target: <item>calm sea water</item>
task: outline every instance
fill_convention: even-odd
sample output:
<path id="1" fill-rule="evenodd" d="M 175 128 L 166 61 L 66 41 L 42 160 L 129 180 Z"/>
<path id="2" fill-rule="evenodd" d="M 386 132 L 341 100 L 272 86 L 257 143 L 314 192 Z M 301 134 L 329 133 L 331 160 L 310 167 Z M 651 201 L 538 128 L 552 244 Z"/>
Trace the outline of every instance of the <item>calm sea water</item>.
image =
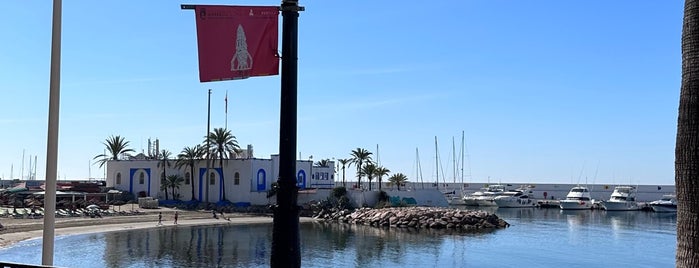
<path id="1" fill-rule="evenodd" d="M 410 231 L 359 226 L 331 225 L 316 223 L 302 224 L 302 266 L 307 267 L 565 267 L 674 267 L 676 232 L 676 215 L 646 212 L 564 211 L 554 209 L 499 209 L 494 212 L 510 223 L 510 228 L 484 233 L 464 234 L 441 231 Z M 245 226 L 154 228 L 156 229 L 57 237 L 55 247 L 54 265 L 67 267 L 269 267 L 272 225 L 251 225 Z M 0 260 L 6 261 L 41 264 L 41 240 L 29 240 L 0 251 Z"/>

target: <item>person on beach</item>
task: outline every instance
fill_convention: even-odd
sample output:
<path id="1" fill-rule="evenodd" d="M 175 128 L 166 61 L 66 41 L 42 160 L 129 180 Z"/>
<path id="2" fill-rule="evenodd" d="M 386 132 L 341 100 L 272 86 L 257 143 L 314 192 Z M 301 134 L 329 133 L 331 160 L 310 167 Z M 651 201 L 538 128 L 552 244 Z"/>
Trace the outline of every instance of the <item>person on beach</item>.
<path id="1" fill-rule="evenodd" d="M 215 210 L 212 210 L 213 217 L 214 219 L 218 219 L 218 217 Z"/>
<path id="2" fill-rule="evenodd" d="M 176 226 L 178 219 L 178 212 L 176 211 L 174 215 L 174 223 Z"/>
<path id="3" fill-rule="evenodd" d="M 162 212 L 159 212 L 158 219 L 158 224 L 156 225 L 162 225 Z"/>

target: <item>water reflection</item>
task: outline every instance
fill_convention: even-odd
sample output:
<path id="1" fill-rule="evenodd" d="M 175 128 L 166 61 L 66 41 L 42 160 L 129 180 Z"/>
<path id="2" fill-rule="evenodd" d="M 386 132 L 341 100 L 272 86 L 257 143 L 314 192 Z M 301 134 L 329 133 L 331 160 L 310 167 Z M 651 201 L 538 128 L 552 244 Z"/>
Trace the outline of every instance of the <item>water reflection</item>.
<path id="1" fill-rule="evenodd" d="M 242 263 L 254 265 L 262 265 L 267 262 L 271 238 L 271 226 L 261 225 L 257 226 L 233 226 L 198 228 L 179 227 L 175 228 L 162 228 L 124 232 L 104 233 L 105 252 L 103 256 L 105 264 L 109 267 L 122 267 L 142 264 L 142 260 L 154 260 L 154 263 L 145 263 L 149 266 L 225 266 L 231 263 Z"/>
<path id="2" fill-rule="evenodd" d="M 328 261 L 328 265 L 335 263 L 352 263 L 358 267 L 379 266 L 379 262 L 389 261 L 396 264 L 401 264 L 415 249 L 419 249 L 422 254 L 439 255 L 443 245 L 456 237 L 478 237 L 486 235 L 493 231 L 469 233 L 445 229 L 436 230 L 430 229 L 394 228 L 378 228 L 369 226 L 342 224 L 312 223 L 310 228 L 302 228 L 302 240 L 313 244 L 303 244 L 304 251 L 314 252 L 319 254 L 329 248 L 337 254 L 325 257 L 333 261 Z M 309 256 L 312 260 L 323 256 Z M 350 260 L 342 261 L 346 258 L 353 258 Z"/>
<path id="3" fill-rule="evenodd" d="M 264 266 L 269 262 L 272 237 L 270 225 L 252 225 L 194 228 L 181 227 L 131 231 L 104 234 L 105 252 L 103 260 L 107 267 L 122 267 L 142 264 L 143 260 L 154 260 L 145 265 L 152 266 L 224 266 L 234 263 L 241 266 Z M 411 249 L 419 248 L 425 253 L 439 255 L 443 243 L 454 237 L 480 237 L 489 232 L 467 233 L 450 230 L 430 230 L 391 228 L 380 228 L 343 224 L 309 223 L 301 225 L 302 259 L 313 259 L 332 265 L 335 260 L 360 266 L 375 266 L 377 262 L 389 260 L 400 264 Z"/>
<path id="4" fill-rule="evenodd" d="M 530 263 L 538 263 L 544 259 L 554 267 L 566 267 L 570 265 L 568 256 L 571 246 L 585 246 L 586 250 L 577 253 L 581 264 L 597 267 L 612 267 L 616 262 L 628 263 L 630 267 L 644 266 L 655 267 L 672 265 L 674 258 L 674 246 L 676 227 L 676 215 L 637 211 L 627 212 L 610 212 L 594 210 L 576 211 L 563 211 L 556 209 L 527 208 L 523 209 L 493 209 L 497 215 L 513 225 L 509 228 L 487 233 L 464 233 L 445 230 L 422 230 L 316 223 L 301 224 L 301 254 L 303 267 L 330 267 L 337 266 L 360 267 L 427 267 L 431 266 L 472 267 L 492 267 L 494 259 L 504 267 L 518 266 L 523 259 Z M 273 226 L 263 224 L 244 226 L 186 227 L 182 226 L 57 238 L 55 265 L 70 267 L 267 267 L 269 263 Z M 13 248 L 0 251 L 0 260 L 40 264 L 40 242 L 28 241 Z M 651 242 L 659 247 L 646 247 Z M 602 255 L 615 258 L 598 259 Z"/>
<path id="5" fill-rule="evenodd" d="M 228 266 L 232 264 L 242 267 L 267 265 L 271 254 L 272 228 L 269 224 L 246 226 L 229 226 L 198 228 L 164 228 L 105 234 L 104 261 L 108 267 L 121 267 L 143 264 L 143 260 L 152 260 L 146 266 Z M 312 259 L 320 267 L 341 263 L 364 267 L 375 267 L 388 262 L 399 265 L 418 249 L 421 254 L 436 256 L 443 254 L 445 245 L 452 245 L 450 250 L 466 253 L 464 239 L 489 239 L 490 233 L 464 233 L 451 230 L 430 230 L 390 228 L 380 228 L 343 224 L 309 223 L 301 225 L 302 260 Z M 544 228 L 551 231 L 566 230 L 568 243 L 572 245 L 584 244 L 605 233 L 616 240 L 626 235 L 634 235 L 640 230 L 652 230 L 669 234 L 676 230 L 676 216 L 672 215 L 638 211 L 566 210 L 528 208 L 524 209 L 494 209 L 495 214 L 513 224 Z M 559 221 L 563 226 L 556 225 Z"/>

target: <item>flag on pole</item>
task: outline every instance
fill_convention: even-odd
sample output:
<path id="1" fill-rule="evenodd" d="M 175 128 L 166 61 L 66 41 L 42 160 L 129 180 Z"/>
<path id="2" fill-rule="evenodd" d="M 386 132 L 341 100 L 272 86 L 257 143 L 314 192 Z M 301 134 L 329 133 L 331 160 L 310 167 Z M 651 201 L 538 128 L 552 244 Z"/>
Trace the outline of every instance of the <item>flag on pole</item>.
<path id="1" fill-rule="evenodd" d="M 228 101 L 227 96 L 227 92 L 226 90 L 225 100 L 224 98 L 225 104 L 225 112 L 227 115 L 227 107 Z"/>
<path id="2" fill-rule="evenodd" d="M 261 6 L 232 6 L 199 5 L 195 6 L 198 47 L 200 82 L 206 82 L 239 79 L 243 79 L 254 76 L 266 76 L 279 74 L 278 37 L 278 21 L 279 7 L 273 6 L 269 7 Z"/>

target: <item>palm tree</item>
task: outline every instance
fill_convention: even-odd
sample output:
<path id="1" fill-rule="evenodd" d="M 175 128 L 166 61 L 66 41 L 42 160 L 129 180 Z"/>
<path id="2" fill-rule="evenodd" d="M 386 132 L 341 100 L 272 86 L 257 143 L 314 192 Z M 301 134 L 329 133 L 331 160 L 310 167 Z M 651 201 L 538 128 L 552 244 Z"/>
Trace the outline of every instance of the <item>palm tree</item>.
<path id="1" fill-rule="evenodd" d="M 99 159 L 96 163 L 99 163 L 99 167 L 101 167 L 110 160 L 119 160 L 119 155 L 125 155 L 131 152 L 135 151 L 127 146 L 129 146 L 129 141 L 127 141 L 122 136 L 117 135 L 115 136 L 111 136 L 106 139 L 103 143 L 106 147 L 108 153 L 95 156 L 92 160 Z"/>
<path id="2" fill-rule="evenodd" d="M 407 176 L 401 173 L 396 173 L 389 177 L 389 181 L 393 184 L 397 185 L 399 192 L 400 190 L 400 186 L 405 184 L 408 180 Z"/>
<path id="3" fill-rule="evenodd" d="M 699 248 L 695 247 L 699 245 L 699 210 L 696 209 L 699 205 L 699 156 L 697 148 L 699 148 L 699 140 L 696 135 L 699 131 L 699 86 L 699 45 L 699 2 L 694 0 L 686 0 L 684 8 L 684 18 L 681 43 L 682 53 L 682 79 L 679 106 L 679 111 L 675 152 L 675 182 L 678 202 L 677 223 L 676 267 L 699 267 Z"/>
<path id="4" fill-rule="evenodd" d="M 229 159 L 238 155 L 241 151 L 235 136 L 230 132 L 232 131 L 222 128 L 216 128 L 211 132 L 209 134 L 207 139 L 211 145 L 210 153 L 213 159 L 219 159 L 219 167 L 223 168 L 223 159 Z M 222 199 L 227 201 L 225 194 L 226 193 L 224 180 L 222 180 L 222 188 L 224 189 Z M 208 173 L 207 176 L 208 179 Z"/>
<path id="5" fill-rule="evenodd" d="M 390 172 L 390 170 L 382 166 L 380 166 L 376 168 L 375 172 L 375 176 L 377 177 L 379 185 L 379 191 L 381 191 L 382 185 L 382 178 L 383 176 L 387 176 Z"/>
<path id="6" fill-rule="evenodd" d="M 316 162 L 315 165 L 321 167 L 329 167 L 330 160 L 328 159 L 323 159 L 321 160 Z"/>
<path id="7" fill-rule="evenodd" d="M 345 169 L 346 165 L 348 167 L 352 164 L 351 159 L 338 159 L 339 162 L 342 166 L 342 173 L 343 171 L 342 181 L 343 187 L 345 187 L 346 189 L 345 176 Z"/>
<path id="8" fill-rule="evenodd" d="M 161 182 L 165 180 L 167 178 L 166 169 L 167 167 L 171 167 L 170 159 L 169 159 L 172 155 L 170 151 L 164 149 L 160 152 L 158 152 L 154 159 L 159 161 L 157 165 L 159 169 L 162 165 L 163 171 L 163 172 L 160 178 L 161 178 Z"/>
<path id="9" fill-rule="evenodd" d="M 370 162 L 368 163 L 366 163 L 362 168 L 360 172 L 363 175 L 367 176 L 367 178 L 369 182 L 369 191 L 371 191 L 372 186 L 371 182 L 372 182 L 373 177 L 376 173 L 377 166 L 374 163 Z"/>
<path id="10" fill-rule="evenodd" d="M 178 158 L 175 164 L 175 167 L 180 168 L 184 166 L 188 166 L 190 170 L 191 190 L 192 191 L 191 200 L 196 200 L 195 198 L 194 167 L 198 165 L 198 164 L 202 159 L 204 155 L 204 151 L 202 146 L 196 145 L 193 147 L 184 147 L 180 154 L 179 153 Z"/>
<path id="11" fill-rule="evenodd" d="M 371 155 L 372 153 L 365 149 L 361 148 L 356 148 L 355 150 L 351 151 L 351 159 L 352 163 L 354 163 L 357 168 L 357 170 L 358 186 L 361 188 L 362 167 L 364 162 L 372 160 L 371 159 Z"/>
<path id="12" fill-rule="evenodd" d="M 184 180 L 184 178 L 179 175 L 175 174 L 173 175 L 169 175 L 166 177 L 167 185 L 172 189 L 172 193 L 173 199 L 178 199 L 176 193 L 175 194 L 175 189 L 179 189 L 182 184 Z"/>
<path id="13" fill-rule="evenodd" d="M 165 200 L 169 200 L 168 190 L 170 187 L 167 180 L 161 180 L 160 189 L 160 190 L 165 192 Z"/>

